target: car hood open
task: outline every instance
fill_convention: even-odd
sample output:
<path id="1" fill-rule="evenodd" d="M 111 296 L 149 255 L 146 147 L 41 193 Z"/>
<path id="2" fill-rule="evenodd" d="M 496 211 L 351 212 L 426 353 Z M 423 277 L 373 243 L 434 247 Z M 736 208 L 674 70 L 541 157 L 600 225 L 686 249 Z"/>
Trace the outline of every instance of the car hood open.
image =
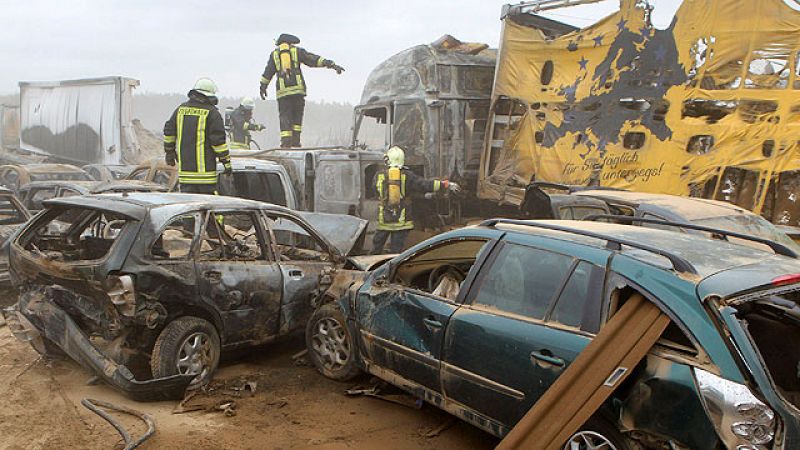
<path id="1" fill-rule="evenodd" d="M 307 221 L 316 231 L 338 250 L 341 255 L 346 256 L 350 256 L 358 252 L 363 244 L 365 237 L 368 221 L 354 216 L 339 214 L 335 214 L 308 212 L 304 212 L 298 211 L 297 214 Z"/>

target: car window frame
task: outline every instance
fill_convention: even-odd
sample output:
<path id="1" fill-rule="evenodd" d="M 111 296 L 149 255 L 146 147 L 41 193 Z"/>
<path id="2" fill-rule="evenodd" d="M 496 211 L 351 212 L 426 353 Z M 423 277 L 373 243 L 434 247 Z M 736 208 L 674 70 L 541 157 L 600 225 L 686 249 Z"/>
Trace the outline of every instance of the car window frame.
<path id="1" fill-rule="evenodd" d="M 277 262 L 277 254 L 273 253 L 274 249 L 272 243 L 272 234 L 266 232 L 265 225 L 261 216 L 261 211 L 256 209 L 211 208 L 200 211 L 201 216 L 201 226 L 196 235 L 196 241 L 193 248 L 194 254 L 194 259 L 199 262 L 210 263 L 216 262 L 225 263 L 260 263 L 271 264 Z M 201 259 L 200 248 L 202 244 L 202 235 L 209 220 L 213 220 L 214 225 L 218 226 L 216 219 L 211 217 L 216 214 L 247 214 L 251 215 L 256 231 L 256 235 L 262 237 L 261 241 L 261 257 L 253 260 L 219 259 Z"/>
<path id="2" fill-rule="evenodd" d="M 200 227 L 203 217 L 200 210 L 192 210 L 194 211 L 183 212 L 172 216 L 167 220 L 163 224 L 155 234 L 147 246 L 145 253 L 147 259 L 155 263 L 169 263 L 193 261 L 195 258 L 196 243 L 200 240 Z M 190 245 L 189 251 L 185 257 L 181 258 L 156 258 L 152 253 L 152 249 L 156 242 L 163 234 L 167 227 L 177 219 L 186 216 L 193 216 L 195 221 L 192 241 Z"/>
<path id="3" fill-rule="evenodd" d="M 399 262 L 393 261 L 390 268 L 390 273 L 386 276 L 387 286 L 401 290 L 441 301 L 448 304 L 455 305 L 462 305 L 471 289 L 478 274 L 490 256 L 494 253 L 497 246 L 500 240 L 489 237 L 479 236 L 458 236 L 437 241 L 414 252 Z M 396 281 L 397 272 L 398 268 L 416 256 L 439 247 L 452 243 L 464 241 L 484 241 L 484 245 L 476 256 L 476 259 L 466 276 L 455 299 L 451 300 L 408 286 L 401 284 Z"/>
<path id="4" fill-rule="evenodd" d="M 555 328 L 564 329 L 570 331 L 582 332 L 582 330 L 571 327 L 567 327 L 562 324 L 550 322 L 546 320 L 551 309 L 559 297 L 570 277 L 575 266 L 580 259 L 574 256 L 543 248 L 533 245 L 516 242 L 510 242 L 506 240 L 502 240 L 493 250 L 491 260 L 487 260 L 482 267 L 471 288 L 468 297 L 463 305 L 477 311 L 537 324 L 545 325 Z M 497 261 L 498 256 L 507 245 L 521 246 L 540 251 L 548 252 L 566 257 L 571 259 L 570 267 L 551 297 L 545 310 L 545 314 L 539 319 L 495 308 L 491 308 L 487 305 L 477 304 L 474 301 L 487 277 L 489 272 Z"/>
<path id="5" fill-rule="evenodd" d="M 558 328 L 581 331 L 595 335 L 599 332 L 602 316 L 602 302 L 605 291 L 605 283 L 608 272 L 605 268 L 584 259 L 574 257 L 568 274 L 548 308 L 544 316 L 544 322 L 551 324 Z M 558 305 L 561 298 L 569 283 L 574 275 L 576 270 L 581 263 L 587 264 L 596 272 L 590 275 L 587 297 L 584 302 L 581 314 L 580 324 L 576 327 L 559 322 L 552 319 L 552 315 Z M 595 305 L 596 307 L 590 310 L 587 306 Z M 599 278 L 593 280 L 591 276 L 596 276 Z M 591 329 L 587 329 L 591 325 L 595 325 Z M 591 324 L 588 320 L 592 320 Z"/>
<path id="6" fill-rule="evenodd" d="M 317 233 L 311 226 L 306 224 L 301 218 L 277 211 L 270 211 L 260 210 L 261 220 L 269 240 L 269 248 L 275 262 L 279 264 L 286 263 L 309 263 L 314 261 L 292 259 L 285 261 L 281 260 L 281 253 L 277 247 L 277 240 L 274 233 L 269 215 L 272 215 L 291 220 L 304 230 L 309 236 L 317 241 L 319 245 L 330 257 L 329 261 L 319 261 L 328 264 L 335 264 L 342 256 L 338 254 L 328 242 Z"/>
<path id="7" fill-rule="evenodd" d="M 680 363 L 709 367 L 714 364 L 708 355 L 708 353 L 689 327 L 685 325 L 671 309 L 662 301 L 638 283 L 623 275 L 609 269 L 606 274 L 602 297 L 600 331 L 611 318 L 611 294 L 616 288 L 616 283 L 620 282 L 637 292 L 654 304 L 665 314 L 669 317 L 672 323 L 676 324 L 684 335 L 693 345 L 697 353 L 693 354 L 660 344 L 660 338 L 649 352 Z"/>

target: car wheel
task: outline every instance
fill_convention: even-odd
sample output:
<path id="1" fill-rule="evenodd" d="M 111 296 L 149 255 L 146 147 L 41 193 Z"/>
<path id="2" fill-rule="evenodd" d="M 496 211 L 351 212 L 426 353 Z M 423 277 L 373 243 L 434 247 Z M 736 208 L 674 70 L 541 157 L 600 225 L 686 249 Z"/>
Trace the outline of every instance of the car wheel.
<path id="1" fill-rule="evenodd" d="M 162 330 L 155 343 L 151 358 L 151 367 L 154 378 L 160 378 L 180 374 L 196 375 L 191 384 L 193 386 L 203 385 L 208 383 L 217 367 L 220 359 L 220 338 L 214 326 L 207 321 L 196 317 L 181 317 L 171 322 Z"/>
<path id="2" fill-rule="evenodd" d="M 359 374 L 360 370 L 355 363 L 355 345 L 346 324 L 344 316 L 334 303 L 327 303 L 316 310 L 309 321 L 306 331 L 306 341 L 310 360 L 320 373 L 327 377 L 335 380 L 344 381 L 350 380 Z"/>
<path id="3" fill-rule="evenodd" d="M 575 433 L 569 438 L 564 446 L 564 450 L 632 450 L 630 443 L 615 426 L 602 419 L 592 418 Z"/>

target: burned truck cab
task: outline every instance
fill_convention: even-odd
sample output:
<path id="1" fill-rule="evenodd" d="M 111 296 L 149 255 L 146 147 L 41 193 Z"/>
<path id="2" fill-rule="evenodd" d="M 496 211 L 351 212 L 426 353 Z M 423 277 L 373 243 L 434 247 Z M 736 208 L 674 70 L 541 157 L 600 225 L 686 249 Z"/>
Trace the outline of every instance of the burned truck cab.
<path id="1" fill-rule="evenodd" d="M 460 183 L 466 192 L 466 198 L 474 198 L 482 144 L 486 126 L 495 67 L 495 51 L 484 44 L 463 43 L 447 35 L 428 45 L 418 45 L 394 55 L 375 68 L 367 79 L 360 102 L 354 113 L 353 144 L 355 148 L 383 152 L 393 145 L 401 146 L 406 152 L 406 166 L 424 177 L 446 178 Z M 437 201 L 438 214 L 451 220 L 457 220 L 453 212 L 459 210 L 446 199 Z M 462 199 L 461 204 L 475 204 Z"/>

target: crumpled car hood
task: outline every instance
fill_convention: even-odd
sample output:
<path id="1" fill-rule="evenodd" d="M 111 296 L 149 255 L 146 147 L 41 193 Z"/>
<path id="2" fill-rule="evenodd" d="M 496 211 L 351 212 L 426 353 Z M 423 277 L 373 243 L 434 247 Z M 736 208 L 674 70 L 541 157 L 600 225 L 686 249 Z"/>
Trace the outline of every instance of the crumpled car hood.
<path id="1" fill-rule="evenodd" d="M 358 251 L 363 241 L 368 223 L 368 221 L 354 216 L 347 215 L 297 211 L 297 214 L 307 221 L 316 231 L 338 250 L 341 255 L 349 256 Z"/>

